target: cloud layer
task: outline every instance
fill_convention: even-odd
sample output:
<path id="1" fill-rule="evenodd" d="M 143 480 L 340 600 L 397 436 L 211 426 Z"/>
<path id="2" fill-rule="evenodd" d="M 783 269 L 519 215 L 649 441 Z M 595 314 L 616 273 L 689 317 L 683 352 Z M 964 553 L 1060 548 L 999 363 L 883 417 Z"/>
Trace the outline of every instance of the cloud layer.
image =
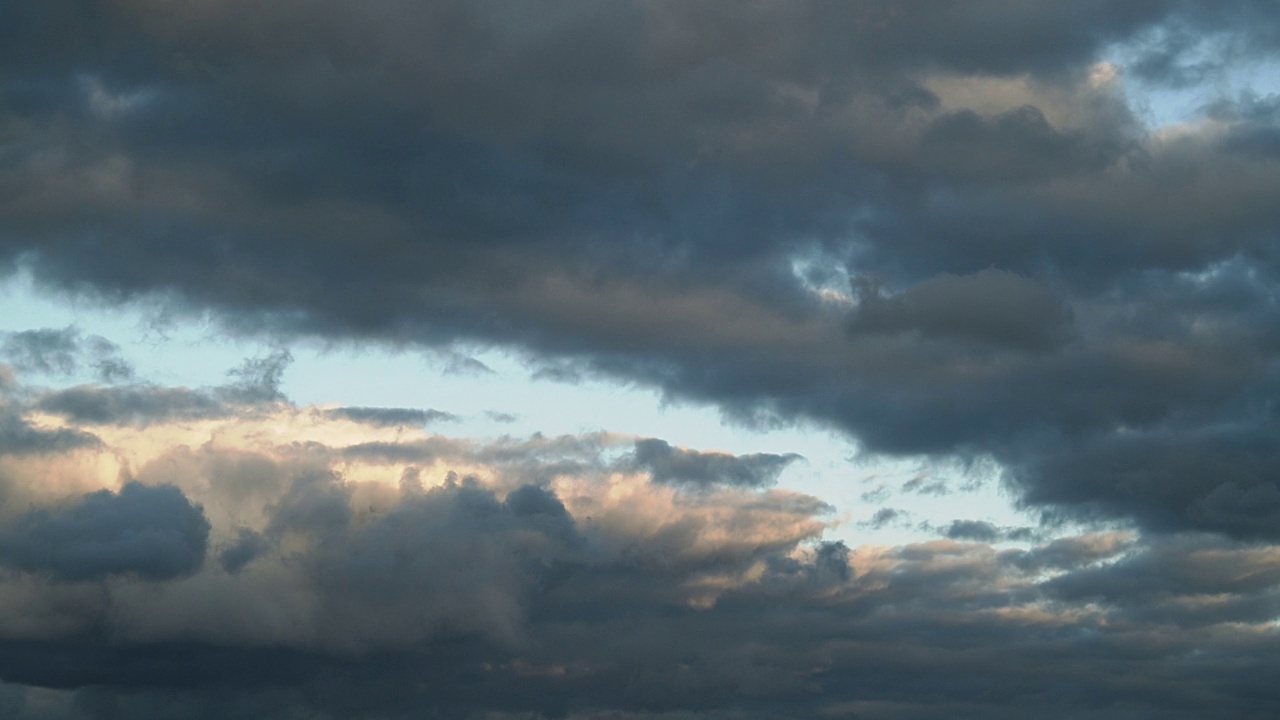
<path id="1" fill-rule="evenodd" d="M 473 441 L 425 432 L 455 418 L 426 408 L 293 407 L 279 390 L 287 351 L 246 363 L 225 388 L 189 389 L 142 382 L 110 341 L 69 328 L 9 333 L 0 339 L 0 470 L 5 619 L 0 679 L 53 689 L 47 708 L 19 687 L 16 713 L 98 717 L 211 713 L 209 687 L 243 687 L 225 712 L 268 716 L 296 704 L 330 716 L 559 717 L 1022 717 L 1062 706 L 1064 716 L 1274 716 L 1277 696 L 1264 685 L 1274 644 L 1273 545 L 1280 537 L 1279 205 L 1280 105 L 1275 95 L 1218 93 L 1240 69 L 1275 65 L 1280 13 L 1264 2 L 1119 2 L 577 3 L 456 2 L 21 0 L 0 7 L 0 268 L 29 271 L 40 287 L 114 306 L 155 306 L 174 317 L 214 317 L 228 333 L 450 353 L 460 344 L 520 352 L 550 378 L 603 377 L 714 405 L 740 423 L 822 425 L 857 441 L 866 454 L 996 464 L 1007 489 L 1049 527 L 1096 523 L 1096 533 L 1014 552 L 1018 531 L 957 517 L 937 543 L 879 550 L 819 544 L 827 506 L 772 487 L 791 455 L 721 453 L 612 434 Z M 1200 91 L 1201 105 L 1178 122 L 1154 127 L 1134 89 Z M 88 376 L 92 384 L 40 389 L 32 380 Z M 253 432 L 275 422 L 291 440 L 260 444 Z M 456 372 L 486 372 L 457 353 Z"/>
<path id="2" fill-rule="evenodd" d="M 94 441 L 66 447 L 8 447 L 0 456 L 0 675 L 10 716 L 17 718 L 236 717 L 249 713 L 327 717 L 602 718 L 936 717 L 1015 718 L 1052 708 L 1064 717 L 1201 716 L 1208 708 L 1243 718 L 1269 713 L 1280 597 L 1280 547 L 1210 534 L 1109 530 L 1047 534 L 960 519 L 939 530 L 940 539 L 893 547 L 823 541 L 835 509 L 816 498 L 769 486 L 790 455 L 731 455 L 678 447 L 660 439 L 598 434 L 475 441 L 433 434 L 419 424 L 386 423 L 374 408 L 352 413 L 209 390 L 182 390 L 219 401 L 218 412 L 178 417 L 156 404 L 153 417 L 80 418 L 43 409 L 64 390 L 14 387 L 8 411 L 35 434 L 86 436 Z M 169 396 L 178 388 L 116 388 Z"/>

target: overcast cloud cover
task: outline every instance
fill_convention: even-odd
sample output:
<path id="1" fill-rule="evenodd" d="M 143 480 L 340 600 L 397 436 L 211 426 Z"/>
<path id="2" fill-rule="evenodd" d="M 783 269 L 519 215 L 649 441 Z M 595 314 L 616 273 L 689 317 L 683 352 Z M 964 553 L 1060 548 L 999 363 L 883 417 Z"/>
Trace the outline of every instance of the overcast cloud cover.
<path id="1" fill-rule="evenodd" d="M 138 377 L 112 340 L 73 328 L 33 328 L 0 336 L 0 716 L 20 718 L 549 718 L 651 720 L 786 718 L 1276 718 L 1280 708 L 1280 108 L 1275 86 L 1230 92 L 1232 73 L 1280 63 L 1280 8 L 1268 0 L 708 2 L 415 2 L 395 0 L 14 0 L 0 4 L 0 268 L 30 273 L 41 288 L 109 307 L 153 307 L 175 321 L 212 317 L 228 335 L 336 342 L 441 354 L 476 346 L 521 354 L 547 379 L 600 378 L 718 407 L 733 422 L 833 429 L 856 441 L 866 456 L 987 465 L 1042 525 L 1012 529 L 958 516 L 929 542 L 890 547 L 824 541 L 838 508 L 774 485 L 796 454 L 731 454 L 610 432 L 475 440 L 447 434 L 458 415 L 430 408 L 296 405 L 279 390 L 288 352 L 250 359 L 221 387 L 185 388 Z M 1176 92 L 1196 100 L 1186 117 L 1161 122 L 1143 98 Z M 458 353 L 457 373 L 489 371 Z M 886 506 L 875 521 L 906 517 Z"/>

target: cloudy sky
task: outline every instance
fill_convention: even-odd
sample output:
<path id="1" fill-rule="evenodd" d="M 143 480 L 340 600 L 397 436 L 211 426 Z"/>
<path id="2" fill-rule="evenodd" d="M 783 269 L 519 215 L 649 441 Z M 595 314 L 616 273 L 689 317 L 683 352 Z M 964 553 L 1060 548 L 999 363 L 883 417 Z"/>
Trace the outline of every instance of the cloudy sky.
<path id="1" fill-rule="evenodd" d="M 0 3 L 0 716 L 25 720 L 173 719 L 742 720 L 801 718 L 1272 718 L 1280 716 L 1280 125 L 1280 8 L 1269 0 L 849 0 L 845 2 L 548 2 L 364 0 L 16 0 Z"/>

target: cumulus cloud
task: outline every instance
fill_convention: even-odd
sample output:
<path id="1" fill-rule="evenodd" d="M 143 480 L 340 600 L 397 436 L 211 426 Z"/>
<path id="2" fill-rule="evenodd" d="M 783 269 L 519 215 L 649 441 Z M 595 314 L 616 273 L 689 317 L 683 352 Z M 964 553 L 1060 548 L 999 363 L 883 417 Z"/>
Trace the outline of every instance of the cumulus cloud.
<path id="1" fill-rule="evenodd" d="M 192 505 L 178 488 L 170 486 L 146 486 L 130 481 L 118 493 L 102 490 L 85 495 L 63 508 L 36 508 L 22 515 L 0 536 L 0 562 L 30 572 L 46 572 L 56 579 L 68 581 L 95 580 L 118 574 L 133 574 L 149 580 L 164 580 L 196 571 L 203 562 L 210 527 L 200 508 Z"/>
<path id="2" fill-rule="evenodd" d="M 956 521 L 943 530 L 948 539 L 891 547 L 821 540 L 833 509 L 822 501 L 758 481 L 794 459 L 779 455 L 732 456 L 607 434 L 474 441 L 432 435 L 420 426 L 358 422 L 322 409 L 273 403 L 251 414 L 152 421 L 145 433 L 102 425 L 103 445 L 77 451 L 129 459 L 134 479 L 113 490 L 120 471 L 111 464 L 90 465 L 103 489 L 66 491 L 5 519 L 0 539 L 0 670 L 27 718 L 47 715 L 52 702 L 33 687 L 91 718 L 123 709 L 146 718 L 174 711 L 213 719 L 248 710 L 396 718 L 426 703 L 452 715 L 664 718 L 693 714 L 746 718 L 849 711 L 921 717 L 957 709 L 992 717 L 1018 717 L 1048 697 L 1089 715 L 1100 692 L 1123 704 L 1175 716 L 1206 701 L 1245 712 L 1240 686 L 1263 692 L 1276 640 L 1270 628 L 1280 580 L 1274 548 L 1207 535 L 1102 531 L 1047 539 L 980 521 Z M 1157 690 L 1136 692 L 1113 681 L 1138 656 Z M 877 525 L 908 523 L 907 512 L 885 508 L 873 518 Z M 1190 649 L 1234 655 L 1229 669 Z M 52 471 L 60 467 L 55 456 L 30 456 Z"/>

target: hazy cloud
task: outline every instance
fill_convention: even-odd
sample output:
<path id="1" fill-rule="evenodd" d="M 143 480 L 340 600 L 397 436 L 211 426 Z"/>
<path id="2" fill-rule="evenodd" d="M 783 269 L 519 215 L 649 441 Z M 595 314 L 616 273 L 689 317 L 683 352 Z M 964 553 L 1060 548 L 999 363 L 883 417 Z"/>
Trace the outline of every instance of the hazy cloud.
<path id="1" fill-rule="evenodd" d="M 60 329 L 45 329 L 3 333 L 0 351 L 12 365 L 20 370 L 63 376 L 73 375 L 86 365 L 100 381 L 109 382 L 128 380 L 133 376 L 133 367 L 119 355 L 119 346 L 97 335 L 85 336 L 73 326 Z"/>

